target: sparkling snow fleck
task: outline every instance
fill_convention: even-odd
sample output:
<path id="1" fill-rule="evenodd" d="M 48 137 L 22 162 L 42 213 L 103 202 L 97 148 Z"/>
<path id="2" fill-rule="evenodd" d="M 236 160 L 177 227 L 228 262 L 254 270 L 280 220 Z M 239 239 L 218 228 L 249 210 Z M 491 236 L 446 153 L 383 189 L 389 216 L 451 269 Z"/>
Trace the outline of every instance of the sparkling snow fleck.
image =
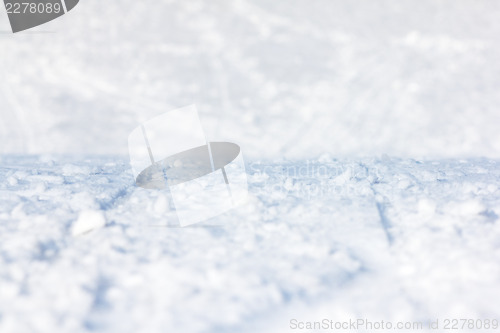
<path id="1" fill-rule="evenodd" d="M 106 220 L 104 215 L 101 211 L 89 210 L 80 212 L 78 218 L 72 226 L 72 230 L 71 231 L 73 236 L 81 235 L 88 232 L 105 226 Z"/>

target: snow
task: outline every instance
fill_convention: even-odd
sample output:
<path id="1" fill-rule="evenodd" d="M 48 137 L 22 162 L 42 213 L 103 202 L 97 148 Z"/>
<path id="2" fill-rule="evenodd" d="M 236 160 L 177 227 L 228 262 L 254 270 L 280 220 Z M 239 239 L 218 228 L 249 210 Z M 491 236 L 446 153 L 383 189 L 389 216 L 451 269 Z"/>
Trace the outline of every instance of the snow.
<path id="1" fill-rule="evenodd" d="M 317 160 L 273 163 L 255 162 L 247 164 L 250 188 L 248 202 L 230 212 L 193 227 L 179 228 L 171 204 L 164 193 L 135 187 L 127 160 L 119 157 L 54 157 L 49 164 L 39 157 L 3 156 L 0 171 L 4 179 L 16 174 L 21 180 L 16 184 L 2 183 L 0 192 L 1 294 L 0 311 L 2 332 L 53 331 L 114 331 L 137 332 L 155 331 L 216 332 L 251 331 L 286 332 L 291 318 L 318 320 L 324 318 L 381 318 L 385 320 L 428 320 L 436 317 L 457 316 L 495 318 L 500 312 L 498 304 L 500 271 L 500 228 L 498 222 L 500 211 L 500 162 L 484 159 L 425 161 L 387 157 L 352 159 L 321 158 Z M 87 174 L 76 172 L 64 176 L 64 170 L 77 163 Z"/>
<path id="2" fill-rule="evenodd" d="M 376 0 L 353 5 L 346 1 L 317 0 L 313 3 L 303 0 L 286 1 L 244 0 L 209 3 L 198 0 L 182 1 L 124 0 L 104 6 L 98 0 L 86 0 L 65 16 L 28 32 L 15 35 L 1 33 L 0 84 L 0 108 L 2 112 L 0 153 L 46 153 L 127 154 L 126 138 L 137 125 L 167 111 L 195 103 L 200 111 L 205 132 L 210 140 L 225 139 L 245 147 L 245 156 L 251 159 L 314 158 L 326 152 L 344 156 L 388 155 L 406 157 L 500 157 L 499 111 L 500 49 L 498 45 L 500 4 L 496 2 L 459 0 L 452 3 L 429 0 L 416 1 Z M 3 9 L 0 13 L 0 30 L 10 29 Z"/>
<path id="3" fill-rule="evenodd" d="M 90 210 L 80 211 L 77 221 L 72 225 L 72 235 L 75 236 L 80 235 L 105 226 L 106 222 L 105 217 L 101 211 Z"/>
<path id="4" fill-rule="evenodd" d="M 499 2 L 457 0 L 452 2 L 379 0 L 355 2 L 343 1 L 136 1 L 103 2 L 86 0 L 65 16 L 28 32 L 11 35 L 4 10 L 0 11 L 0 333 L 49 332 L 290 332 L 290 319 L 302 321 L 365 319 L 391 321 L 423 321 L 448 318 L 500 319 L 500 119 Z M 208 140 L 236 142 L 242 149 L 248 176 L 248 198 L 235 209 L 202 223 L 181 228 L 170 196 L 166 192 L 136 187 L 127 154 L 127 137 L 136 126 L 166 111 L 196 103 Z"/>

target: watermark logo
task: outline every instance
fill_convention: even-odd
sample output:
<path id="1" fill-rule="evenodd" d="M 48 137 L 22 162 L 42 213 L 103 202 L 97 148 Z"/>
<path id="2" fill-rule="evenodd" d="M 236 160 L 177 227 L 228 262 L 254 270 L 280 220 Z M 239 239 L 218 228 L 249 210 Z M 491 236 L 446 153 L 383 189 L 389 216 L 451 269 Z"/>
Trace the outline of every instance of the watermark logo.
<path id="1" fill-rule="evenodd" d="M 5 6 L 13 33 L 19 32 L 25 30 L 44 24 L 61 16 L 73 9 L 78 4 L 79 0 L 4 0 Z"/>
<path id="2" fill-rule="evenodd" d="M 248 191 L 247 179 L 244 162 L 240 148 L 237 144 L 226 142 L 211 142 L 207 140 L 201 125 L 196 107 L 193 105 L 165 113 L 149 120 L 133 130 L 129 136 L 128 142 L 131 165 L 134 173 L 136 184 L 144 189 L 169 190 L 173 200 L 180 225 L 185 226 L 203 221 L 221 214 L 237 205 L 246 198 Z"/>

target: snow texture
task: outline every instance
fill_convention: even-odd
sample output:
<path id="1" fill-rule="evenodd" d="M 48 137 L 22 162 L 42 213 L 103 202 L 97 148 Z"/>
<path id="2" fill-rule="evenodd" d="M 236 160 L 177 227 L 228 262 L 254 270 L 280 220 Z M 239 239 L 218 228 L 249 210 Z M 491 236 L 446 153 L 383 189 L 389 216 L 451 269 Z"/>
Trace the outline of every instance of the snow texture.
<path id="1" fill-rule="evenodd" d="M 359 1 L 323 0 L 110 1 L 86 0 L 65 16 L 27 32 L 11 35 L 5 11 L 0 8 L 0 333 L 91 332 L 273 333 L 290 332 L 289 320 L 357 319 L 424 322 L 438 318 L 500 318 L 500 111 L 500 44 L 500 2 L 481 0 L 363 0 Z M 139 124 L 166 111 L 196 103 L 209 141 L 230 141 L 241 145 L 248 175 L 249 197 L 240 207 L 200 224 L 180 229 L 171 198 L 164 192 L 136 187 L 127 157 L 127 135 Z"/>
<path id="2" fill-rule="evenodd" d="M 247 165 L 250 186 L 248 202 L 233 211 L 193 227 L 179 228 L 166 193 L 136 187 L 126 159 L 95 157 L 81 160 L 47 157 L 2 157 L 0 176 L 8 181 L 1 184 L 0 229 L 0 297 L 1 332 L 69 332 L 92 331 L 147 332 L 181 331 L 186 332 L 286 332 L 290 318 L 381 318 L 385 320 L 426 320 L 440 316 L 491 318 L 499 315 L 500 245 L 500 163 L 484 159 L 428 161 L 384 157 L 379 159 L 339 160 L 326 156 L 307 162 L 254 163 Z M 104 215 L 108 223 L 106 227 L 75 237 L 75 223 L 89 222 L 101 226 L 104 222 Z"/>
<path id="3" fill-rule="evenodd" d="M 484 0 L 362 0 L 354 4 L 346 0 L 238 0 L 234 1 L 124 0 L 108 2 L 85 0 L 63 17 L 30 31 L 12 36 L 4 9 L 0 11 L 0 53 L 0 141 L 0 153 L 48 153 L 127 154 L 125 139 L 137 125 L 164 112 L 196 103 L 209 140 L 226 139 L 244 146 L 245 157 L 252 159 L 314 158 L 325 152 L 344 155 L 390 155 L 406 157 L 500 157 L 500 111 L 500 45 L 500 2 Z"/>

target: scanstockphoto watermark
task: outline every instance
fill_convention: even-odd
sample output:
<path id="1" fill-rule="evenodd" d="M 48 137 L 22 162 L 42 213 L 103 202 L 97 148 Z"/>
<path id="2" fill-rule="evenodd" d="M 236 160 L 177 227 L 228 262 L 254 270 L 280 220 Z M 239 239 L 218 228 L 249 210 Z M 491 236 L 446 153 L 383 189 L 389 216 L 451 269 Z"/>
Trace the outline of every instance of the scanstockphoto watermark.
<path id="1" fill-rule="evenodd" d="M 250 170 L 256 173 L 278 173 L 284 176 L 299 178 L 305 178 L 310 177 L 324 179 L 330 179 L 335 178 L 341 175 L 347 175 L 352 178 L 365 179 L 370 176 L 379 177 L 382 175 L 380 168 L 374 167 L 369 168 L 359 163 L 321 162 L 314 160 L 305 160 L 307 161 L 296 164 L 285 164 L 277 166 L 263 165 L 259 163 L 254 163 L 250 164 Z"/>
<path id="2" fill-rule="evenodd" d="M 417 321 L 399 321 L 395 322 L 382 320 L 376 321 L 358 318 L 359 319 L 352 319 L 341 321 L 326 318 L 319 321 L 302 321 L 295 319 L 291 319 L 289 325 L 290 329 L 295 330 L 371 330 L 386 330 L 399 329 L 418 330 L 422 330 L 426 327 L 423 322 Z"/>
<path id="3" fill-rule="evenodd" d="M 282 197 L 287 196 L 293 196 L 305 199 L 311 199 L 325 196 L 342 198 L 356 196 L 372 196 L 378 186 L 391 185 L 385 188 L 385 193 L 392 192 L 398 193 L 413 187 L 417 188 L 425 181 L 434 180 L 441 186 L 453 187 L 458 185 L 446 181 L 439 169 L 427 169 L 422 179 L 415 178 L 410 171 L 402 169 L 396 170 L 385 164 L 346 162 L 340 161 L 324 162 L 316 160 L 307 160 L 299 163 L 292 163 L 288 162 L 280 165 L 266 165 L 258 162 L 248 164 L 247 169 L 253 186 L 252 191 L 257 194 L 268 193 L 270 189 L 274 194 Z"/>
<path id="4" fill-rule="evenodd" d="M 499 327 L 499 321 L 496 319 L 452 318 L 436 319 L 424 321 L 399 321 L 371 320 L 362 318 L 343 320 L 337 320 L 325 318 L 318 321 L 303 321 L 296 319 L 290 319 L 289 324 L 289 329 L 300 331 L 300 330 L 331 331 L 371 331 L 398 330 L 407 330 L 411 331 L 420 330 L 457 330 L 480 331 L 497 330 Z"/>
<path id="5" fill-rule="evenodd" d="M 325 196 L 337 196 L 368 195 L 373 194 L 370 185 L 381 180 L 386 170 L 382 167 L 371 167 L 369 168 L 357 163 L 324 163 L 316 161 L 306 161 L 299 164 L 267 165 L 263 165 L 259 163 L 252 163 L 248 165 L 248 170 L 251 176 L 254 187 L 254 191 L 259 192 L 259 189 L 264 192 L 268 192 L 270 188 L 274 194 L 284 196 L 293 196 L 308 199 Z"/>
<path id="6" fill-rule="evenodd" d="M 181 227 L 201 222 L 221 214 L 244 202 L 248 191 L 247 180 L 243 157 L 239 146 L 234 143 L 223 141 L 209 141 L 205 134 L 195 104 L 166 112 L 144 122 L 135 128 L 128 137 L 128 142 L 130 162 L 137 186 L 150 191 L 163 191 L 171 197 L 175 206 L 178 219 Z"/>
<path id="7" fill-rule="evenodd" d="M 39 26 L 49 22 L 64 15 L 73 9 L 79 2 L 79 0 L 4 0 L 5 10 L 6 10 L 13 33 L 19 32 Z"/>

